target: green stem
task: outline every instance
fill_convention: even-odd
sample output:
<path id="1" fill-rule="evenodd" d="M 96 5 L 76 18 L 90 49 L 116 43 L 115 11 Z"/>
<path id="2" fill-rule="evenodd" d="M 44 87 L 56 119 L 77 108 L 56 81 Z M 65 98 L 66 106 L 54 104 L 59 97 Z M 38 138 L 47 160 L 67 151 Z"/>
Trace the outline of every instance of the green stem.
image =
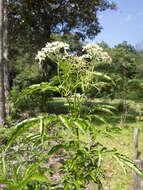
<path id="1" fill-rule="evenodd" d="M 77 126 L 76 130 L 77 140 L 77 149 L 81 148 L 80 147 L 79 138 L 79 130 Z"/>

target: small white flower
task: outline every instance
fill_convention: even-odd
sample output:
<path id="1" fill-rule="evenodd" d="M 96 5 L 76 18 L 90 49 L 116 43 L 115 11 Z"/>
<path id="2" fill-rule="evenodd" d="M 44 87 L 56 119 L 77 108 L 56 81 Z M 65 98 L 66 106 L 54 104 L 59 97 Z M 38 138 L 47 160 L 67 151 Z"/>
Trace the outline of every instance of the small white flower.
<path id="1" fill-rule="evenodd" d="M 103 50 L 100 46 L 93 42 L 89 43 L 87 43 L 83 48 L 83 50 L 89 50 L 93 49 L 94 50 L 98 50 L 103 51 Z"/>
<path id="2" fill-rule="evenodd" d="M 64 48 L 65 52 L 65 54 L 67 54 L 66 50 L 69 49 L 69 44 L 57 41 L 56 42 L 52 42 L 52 43 L 47 42 L 44 48 L 42 48 L 40 52 L 39 50 L 35 58 L 37 60 L 41 63 L 46 57 L 48 53 L 54 53 L 58 51 L 62 48 Z"/>
<path id="3" fill-rule="evenodd" d="M 46 56 L 50 53 L 54 53 L 57 58 L 60 59 L 64 60 L 73 59 L 73 62 L 79 63 L 84 62 L 87 58 L 94 59 L 99 63 L 105 62 L 110 63 L 112 62 L 111 57 L 107 54 L 109 53 L 104 52 L 102 48 L 98 45 L 95 43 L 87 43 L 84 47 L 83 45 L 83 50 L 87 51 L 85 52 L 87 53 L 81 56 L 74 56 L 68 53 L 67 51 L 69 48 L 69 44 L 62 42 L 56 41 L 51 43 L 47 42 L 44 48 L 42 48 L 40 52 L 39 50 L 35 58 L 37 61 L 38 59 L 39 64 L 41 64 L 41 62 L 45 60 Z M 62 54 L 60 53 L 60 49 L 64 48 L 64 53 Z"/>
<path id="4" fill-rule="evenodd" d="M 79 57 L 80 60 L 86 59 L 89 59 L 93 57 L 89 54 L 85 54 Z"/>

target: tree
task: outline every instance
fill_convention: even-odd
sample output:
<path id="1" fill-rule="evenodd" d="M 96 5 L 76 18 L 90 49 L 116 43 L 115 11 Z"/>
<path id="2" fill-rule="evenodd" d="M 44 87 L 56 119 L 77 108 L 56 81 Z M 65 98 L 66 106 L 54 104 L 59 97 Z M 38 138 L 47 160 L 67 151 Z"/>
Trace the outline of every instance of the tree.
<path id="1" fill-rule="evenodd" d="M 4 16 L 3 7 L 4 9 L 3 2 L 4 4 L 3 0 L 0 0 L 0 125 L 3 125 L 5 122 L 5 103 L 4 88 L 4 72 L 3 57 L 3 28 Z"/>
<path id="2" fill-rule="evenodd" d="M 70 31 L 70 32 L 75 33 L 77 38 L 81 39 L 88 38 L 88 37 L 92 38 L 100 32 L 101 28 L 100 24 L 98 20 L 97 12 L 101 11 L 105 11 L 107 9 L 114 9 L 115 5 L 112 1 L 106 0 L 108 1 L 102 0 L 92 0 L 88 1 L 84 0 L 69 0 L 71 1 L 63 0 L 53 0 L 52 2 L 49 0 L 29 0 L 31 1 L 23 0 L 10 0 L 7 2 L 8 20 L 8 25 L 9 53 L 9 57 L 11 61 L 15 63 L 17 60 L 16 56 L 19 54 L 23 59 L 23 54 L 29 54 L 28 60 L 24 60 L 24 66 L 28 62 L 33 63 L 33 58 L 37 52 L 38 49 L 44 46 L 46 42 L 50 40 L 51 34 L 58 32 L 64 34 Z M 9 65 L 12 67 L 12 64 Z M 12 83 L 12 78 L 11 83 Z"/>
<path id="3" fill-rule="evenodd" d="M 141 80 L 142 80 L 143 76 L 143 50 L 140 49 L 139 52 L 137 49 L 137 78 Z"/>
<path id="4" fill-rule="evenodd" d="M 9 82 L 9 74 L 8 61 L 9 63 L 8 56 L 8 26 L 7 11 L 7 0 L 5 0 L 4 3 L 4 22 L 3 29 L 4 27 L 3 34 L 3 54 L 4 70 L 4 84 L 5 98 L 5 102 L 6 114 L 9 115 L 10 111 L 10 107 L 8 97 L 9 99 L 9 93 L 10 89 Z"/>
<path id="5" fill-rule="evenodd" d="M 9 30 L 10 40 L 19 41 L 29 41 L 29 38 L 32 44 L 37 45 L 41 44 L 42 47 L 44 43 L 50 38 L 51 33 L 63 32 L 64 33 L 68 31 L 72 31 L 74 33 L 78 34 L 80 38 L 85 38 L 89 37 L 92 38 L 96 35 L 101 31 L 101 27 L 98 19 L 97 12 L 105 11 L 107 9 L 114 9 L 115 5 L 112 1 L 106 0 L 108 1 L 102 0 L 88 0 L 90 1 L 82 0 L 69 0 L 71 1 L 63 0 L 52 0 L 54 1 L 46 0 L 29 0 L 31 1 L 23 0 L 8 0 L 8 8 Z"/>
<path id="6" fill-rule="evenodd" d="M 98 20 L 97 12 L 106 10 L 107 9 L 115 9 L 115 4 L 108 0 L 106 1 L 102 0 L 82 1 L 73 0 L 69 1 L 65 0 L 52 0 L 54 1 L 46 0 L 8 0 L 8 25 L 9 53 L 10 65 L 9 63 L 10 81 L 10 87 L 14 89 L 12 89 L 12 93 L 16 98 L 20 90 L 31 84 L 40 82 L 39 78 L 44 81 L 53 74 L 54 68 L 53 70 L 54 64 L 51 68 L 48 64 L 48 68 L 44 68 L 41 73 L 41 79 L 35 72 L 34 79 L 30 70 L 34 67 L 39 65 L 36 65 L 34 59 L 33 59 L 40 48 L 44 46 L 47 41 L 53 41 L 53 34 L 59 34 L 63 36 L 62 40 L 66 35 L 71 41 L 70 32 L 75 35 L 76 39 L 73 39 L 77 41 L 80 39 L 89 38 L 87 37 L 93 38 L 102 29 Z M 77 49 L 77 46 L 72 48 Z M 28 70 L 27 75 L 25 70 Z M 43 72 L 44 70 L 44 78 L 42 72 Z"/>
<path id="7" fill-rule="evenodd" d="M 100 47 L 101 47 L 105 50 L 106 48 L 108 51 L 109 47 L 109 46 L 106 42 L 102 41 L 99 43 L 98 43 Z"/>
<path id="8" fill-rule="evenodd" d="M 120 76 L 132 79 L 136 73 L 136 65 L 137 53 L 135 49 L 132 45 L 126 43 L 128 42 L 125 41 L 120 44 L 116 46 L 110 51 L 112 59 L 112 61 L 114 72 L 118 73 Z"/>
<path id="9" fill-rule="evenodd" d="M 108 51 L 109 54 L 112 58 L 112 63 L 109 70 L 110 74 L 114 79 L 116 84 L 115 88 L 113 90 L 113 98 L 121 98 L 123 102 L 123 105 L 125 109 L 127 108 L 126 104 L 126 100 L 129 99 L 138 100 L 140 99 L 141 101 L 140 95 L 142 91 L 141 85 L 142 87 L 142 81 L 139 79 L 141 76 L 142 71 L 141 66 L 142 60 L 141 56 L 132 45 L 129 44 L 125 41 L 124 41 L 120 44 L 119 44 L 113 48 Z"/>

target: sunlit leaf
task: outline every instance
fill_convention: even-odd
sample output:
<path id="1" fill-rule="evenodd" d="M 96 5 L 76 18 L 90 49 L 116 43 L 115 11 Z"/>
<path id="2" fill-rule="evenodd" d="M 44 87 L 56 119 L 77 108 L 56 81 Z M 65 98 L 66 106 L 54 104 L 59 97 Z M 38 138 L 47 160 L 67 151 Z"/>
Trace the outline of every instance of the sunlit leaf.
<path id="1" fill-rule="evenodd" d="M 83 134 L 86 134 L 84 123 L 80 120 L 76 120 L 75 122 L 74 120 L 74 124 L 78 127 L 78 129 L 82 131 Z"/>
<path id="2" fill-rule="evenodd" d="M 71 125 L 70 121 L 63 115 L 60 115 L 59 118 L 67 129 L 72 133 L 70 134 L 74 134 L 72 132 Z"/>
<path id="3" fill-rule="evenodd" d="M 19 96 L 17 100 L 17 103 L 19 101 L 26 96 L 38 90 L 47 90 L 55 92 L 59 92 L 59 91 L 58 87 L 50 86 L 48 82 L 47 83 L 43 82 L 44 83 L 32 85 L 23 90 Z"/>
<path id="4" fill-rule="evenodd" d="M 77 189 L 77 190 L 81 190 L 80 185 L 78 181 L 79 180 L 76 180 L 72 182 L 75 184 L 75 185 Z"/>

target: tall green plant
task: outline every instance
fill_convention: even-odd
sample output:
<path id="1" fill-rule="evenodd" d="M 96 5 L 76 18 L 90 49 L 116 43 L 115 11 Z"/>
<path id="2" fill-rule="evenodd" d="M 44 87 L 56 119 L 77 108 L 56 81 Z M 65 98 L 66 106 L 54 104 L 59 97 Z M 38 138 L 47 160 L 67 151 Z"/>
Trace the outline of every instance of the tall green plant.
<path id="1" fill-rule="evenodd" d="M 18 102 L 25 96 L 30 94 L 37 90 L 44 90 L 57 92 L 66 98 L 66 103 L 69 109 L 69 114 L 49 115 L 45 114 L 33 119 L 24 121 L 16 126 L 11 136 L 5 149 L 5 154 L 15 145 L 15 141 L 19 141 L 19 147 L 21 143 L 29 145 L 36 156 L 37 162 L 47 164 L 48 169 L 51 176 L 51 182 L 48 183 L 47 187 L 51 189 L 57 189 L 59 186 L 65 190 L 85 189 L 90 184 L 94 189 L 97 184 L 99 189 L 103 189 L 102 182 L 104 175 L 103 163 L 105 155 L 109 155 L 116 159 L 123 168 L 126 165 L 134 169 L 142 176 L 142 172 L 138 169 L 131 160 L 120 154 L 114 149 L 108 149 L 102 145 L 102 143 L 97 141 L 97 136 L 100 135 L 110 136 L 114 129 L 106 121 L 101 115 L 95 114 L 97 110 L 111 114 L 113 107 L 111 106 L 94 106 L 90 107 L 87 102 L 86 92 L 90 86 L 94 86 L 98 89 L 100 87 L 100 78 L 114 85 L 114 81 L 103 73 L 96 72 L 95 67 L 97 64 L 101 64 L 106 61 L 110 64 L 111 60 L 107 53 L 103 52 L 102 48 L 95 44 L 87 44 L 83 49 L 82 56 L 73 55 L 68 52 L 69 45 L 61 42 L 55 42 L 51 43 L 47 43 L 45 48 L 38 52 L 37 58 L 40 65 L 47 56 L 55 62 L 57 63 L 57 76 L 49 83 L 44 83 L 31 86 L 24 90 L 19 97 Z M 99 128 L 98 121 L 105 123 L 106 126 L 104 130 Z M 54 173 L 59 176 L 59 180 L 54 183 Z M 50 160 L 55 161 L 54 164 L 56 168 L 50 164 Z M 33 133 L 35 126 L 37 129 L 34 135 Z M 26 171 L 27 178 L 32 179 L 34 178 L 28 176 Z M 29 180 L 24 185 L 28 187 Z M 34 173 L 30 176 L 41 174 Z M 43 182 L 45 182 L 45 178 L 42 176 Z M 5 172 L 5 168 L 3 165 L 3 169 Z M 28 136 L 25 137 L 25 132 Z M 46 155 L 45 152 L 45 146 L 46 148 Z"/>

